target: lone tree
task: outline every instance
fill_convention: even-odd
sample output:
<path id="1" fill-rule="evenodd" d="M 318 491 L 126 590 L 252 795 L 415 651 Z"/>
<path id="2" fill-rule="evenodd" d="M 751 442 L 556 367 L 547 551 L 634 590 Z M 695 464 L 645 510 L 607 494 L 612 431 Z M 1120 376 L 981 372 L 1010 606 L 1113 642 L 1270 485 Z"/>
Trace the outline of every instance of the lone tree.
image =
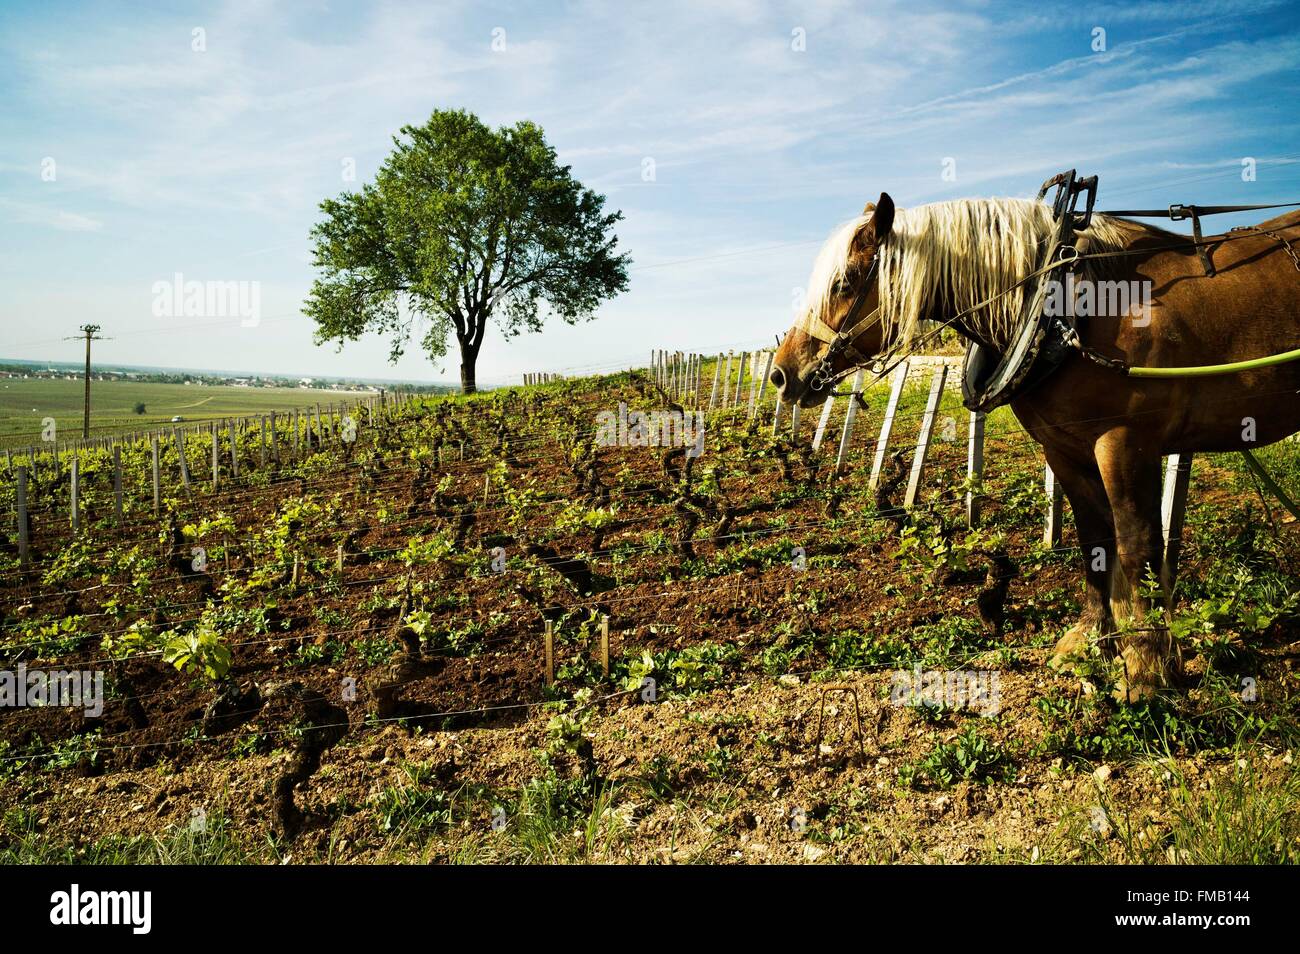
<path id="1" fill-rule="evenodd" d="M 614 225 L 622 213 L 604 213 L 604 197 L 580 185 L 558 161 L 541 128 L 527 120 L 493 131 L 470 112 L 436 111 L 424 126 L 404 126 L 374 183 L 320 203 L 325 219 L 312 229 L 316 267 L 321 271 L 303 309 L 316 322 L 315 343 L 353 341 L 374 330 L 390 337 L 390 361 L 399 359 L 411 341 L 417 315 L 430 323 L 419 344 L 432 360 L 446 356 L 452 330 L 460 349 L 462 391 L 475 392 L 475 367 L 489 319 L 494 319 L 506 338 L 541 329 L 548 312 L 571 324 L 591 318 L 598 303 L 626 289 L 628 255 L 615 253 Z"/>

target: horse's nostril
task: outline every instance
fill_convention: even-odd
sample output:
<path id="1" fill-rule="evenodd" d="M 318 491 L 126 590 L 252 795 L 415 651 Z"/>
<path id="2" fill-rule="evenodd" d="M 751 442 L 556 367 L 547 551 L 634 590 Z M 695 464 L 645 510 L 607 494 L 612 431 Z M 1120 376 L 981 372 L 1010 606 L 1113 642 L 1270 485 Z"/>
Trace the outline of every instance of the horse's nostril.
<path id="1" fill-rule="evenodd" d="M 784 387 L 785 377 L 782 371 L 779 367 L 774 367 L 770 375 L 769 379 L 774 387 L 779 390 Z"/>

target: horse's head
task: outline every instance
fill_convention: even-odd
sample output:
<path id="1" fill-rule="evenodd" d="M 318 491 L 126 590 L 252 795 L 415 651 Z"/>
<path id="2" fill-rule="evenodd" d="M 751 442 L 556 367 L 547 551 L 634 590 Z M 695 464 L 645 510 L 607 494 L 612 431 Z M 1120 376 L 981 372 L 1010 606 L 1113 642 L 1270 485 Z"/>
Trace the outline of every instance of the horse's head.
<path id="1" fill-rule="evenodd" d="M 881 353 L 887 346 L 881 324 L 873 317 L 878 306 L 877 251 L 887 241 L 894 221 L 895 206 L 887 193 L 882 193 L 877 203 L 867 203 L 863 215 L 833 234 L 817 257 L 807 290 L 807 304 L 777 350 L 770 379 L 784 401 L 810 407 L 824 400 L 834 381 L 849 369 Z"/>

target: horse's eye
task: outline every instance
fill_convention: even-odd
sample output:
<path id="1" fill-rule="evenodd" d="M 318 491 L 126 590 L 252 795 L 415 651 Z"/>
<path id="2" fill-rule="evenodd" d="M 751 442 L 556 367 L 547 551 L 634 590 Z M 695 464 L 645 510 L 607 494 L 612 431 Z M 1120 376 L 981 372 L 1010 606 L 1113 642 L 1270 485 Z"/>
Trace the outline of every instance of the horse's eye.
<path id="1" fill-rule="evenodd" d="M 856 265 L 851 265 L 846 270 L 838 284 L 841 291 L 846 292 L 851 290 L 860 282 L 862 275 L 862 269 Z"/>

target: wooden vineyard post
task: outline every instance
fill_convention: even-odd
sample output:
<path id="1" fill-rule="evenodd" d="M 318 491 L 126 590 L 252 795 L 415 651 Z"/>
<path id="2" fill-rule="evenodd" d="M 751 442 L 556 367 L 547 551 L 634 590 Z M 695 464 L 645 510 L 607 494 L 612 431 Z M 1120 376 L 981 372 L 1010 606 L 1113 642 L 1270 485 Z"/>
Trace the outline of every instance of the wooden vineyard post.
<path id="1" fill-rule="evenodd" d="M 770 374 L 774 358 L 774 351 L 767 351 L 763 366 L 763 371 L 757 383 L 757 395 L 754 399 L 754 392 L 751 388 L 751 400 L 750 418 L 754 417 L 762 403 L 768 378 Z"/>
<path id="2" fill-rule="evenodd" d="M 299 410 L 295 408 L 293 412 L 293 422 L 292 427 L 293 431 L 292 438 L 292 446 L 293 456 L 296 461 L 299 457 L 300 443 L 300 423 Z"/>
<path id="3" fill-rule="evenodd" d="M 882 470 L 886 452 L 897 410 L 909 371 L 910 361 L 904 360 L 896 369 L 877 442 L 876 450 L 869 480 L 869 489 L 873 491 L 877 488 Z"/>
<path id="4" fill-rule="evenodd" d="M 185 451 L 184 439 L 182 429 L 176 428 L 173 432 L 174 442 L 177 450 L 179 471 L 183 486 L 188 496 L 190 488 L 190 480 Z"/>
<path id="5" fill-rule="evenodd" d="M 70 499 L 71 527 L 74 534 L 78 533 L 80 528 L 79 511 L 79 456 L 74 453 L 71 462 L 70 487 Z"/>
<path id="6" fill-rule="evenodd" d="M 553 621 L 547 620 L 545 624 L 544 649 L 545 655 L 545 683 L 548 687 L 554 684 L 553 627 Z"/>
<path id="7" fill-rule="evenodd" d="M 719 353 L 716 360 L 714 378 L 708 405 L 708 410 L 711 411 L 715 408 L 717 398 L 722 365 L 723 354 Z"/>
<path id="8" fill-rule="evenodd" d="M 151 449 L 151 468 L 153 499 L 153 511 L 155 516 L 160 516 L 161 506 L 160 469 L 159 452 L 159 443 L 157 434 L 153 434 L 150 439 Z"/>
<path id="9" fill-rule="evenodd" d="M 601 663 L 603 675 L 608 678 L 610 671 L 609 644 L 609 621 L 608 616 L 602 616 L 601 623 L 600 651 L 601 655 Z"/>
<path id="10" fill-rule="evenodd" d="M 730 382 L 733 354 L 729 350 L 726 356 L 726 367 L 722 377 L 722 389 L 720 393 L 720 406 L 725 407 L 729 406 Z"/>
<path id="11" fill-rule="evenodd" d="M 773 423 L 771 433 L 773 437 L 777 437 L 782 406 L 782 401 L 778 393 L 775 403 Z"/>
<path id="12" fill-rule="evenodd" d="M 967 477 L 966 514 L 968 528 L 974 528 L 979 525 L 982 499 L 982 483 L 984 464 L 985 413 L 981 411 L 971 411 L 969 419 Z"/>
<path id="13" fill-rule="evenodd" d="M 228 423 L 230 443 L 231 475 L 233 479 L 237 479 L 239 475 L 238 470 L 238 441 L 236 428 L 234 420 L 232 418 Z"/>
<path id="14" fill-rule="evenodd" d="M 933 427 L 947 374 L 947 365 L 939 364 L 935 368 L 918 438 L 904 501 L 904 507 L 909 510 L 914 506 L 919 491 L 933 431 Z"/>
<path id="15" fill-rule="evenodd" d="M 1193 454 L 1188 453 L 1168 455 L 1162 498 L 1162 523 L 1164 550 L 1164 565 L 1169 587 L 1173 589 L 1180 555 Z M 1173 592 L 1165 593 L 1166 599 L 1172 601 Z"/>
<path id="16" fill-rule="evenodd" d="M 758 369 L 761 353 L 755 352 L 751 354 L 749 362 L 749 369 L 750 383 L 747 402 L 748 412 L 748 418 L 752 419 L 755 413 L 757 388 L 757 381 Z"/>
<path id="17" fill-rule="evenodd" d="M 860 369 L 855 372 L 850 390 L 852 393 L 849 398 L 834 470 L 837 475 L 842 471 L 848 453 L 853 425 L 858 407 L 857 393 L 861 390 L 864 372 Z"/>
<path id="18" fill-rule="evenodd" d="M 819 451 L 823 442 L 825 431 L 827 427 L 835 398 L 833 393 L 826 398 L 824 403 L 820 419 L 815 432 L 812 444 L 812 448 L 814 452 Z"/>
<path id="19" fill-rule="evenodd" d="M 742 351 L 737 364 L 738 372 L 738 376 L 734 396 L 731 403 L 734 405 L 739 405 L 741 400 L 741 396 L 745 372 L 746 361 L 749 357 L 748 352 Z"/>
<path id="20" fill-rule="evenodd" d="M 219 461 L 219 446 L 218 425 L 214 422 L 212 426 L 211 436 L 212 440 L 212 450 L 211 459 L 212 469 L 211 488 L 214 493 L 217 489 L 218 485 Z"/>
<path id="21" fill-rule="evenodd" d="M 116 521 L 120 524 L 123 518 L 123 501 L 121 455 L 120 445 L 114 443 L 113 450 L 114 505 Z"/>
<path id="22" fill-rule="evenodd" d="M 277 414 L 273 409 L 270 413 L 271 451 L 273 464 L 278 467 L 280 462 L 277 435 Z"/>
<path id="23" fill-rule="evenodd" d="M 792 405 L 791 414 L 791 431 L 792 437 L 797 438 L 799 431 L 801 408 L 800 404 L 796 403 Z"/>
<path id="24" fill-rule="evenodd" d="M 1062 531 L 1063 490 L 1049 464 L 1045 469 L 1045 490 L 1048 501 L 1043 540 L 1046 545 L 1053 548 L 1059 545 Z"/>
<path id="25" fill-rule="evenodd" d="M 259 467 L 263 469 L 266 467 L 267 459 L 267 421 L 265 415 L 260 415 L 260 422 L 259 449 Z"/>
<path id="26" fill-rule="evenodd" d="M 28 467 L 20 465 L 17 470 L 17 477 L 15 497 L 19 559 L 19 566 L 22 571 L 30 570 L 30 528 L 27 501 Z"/>

